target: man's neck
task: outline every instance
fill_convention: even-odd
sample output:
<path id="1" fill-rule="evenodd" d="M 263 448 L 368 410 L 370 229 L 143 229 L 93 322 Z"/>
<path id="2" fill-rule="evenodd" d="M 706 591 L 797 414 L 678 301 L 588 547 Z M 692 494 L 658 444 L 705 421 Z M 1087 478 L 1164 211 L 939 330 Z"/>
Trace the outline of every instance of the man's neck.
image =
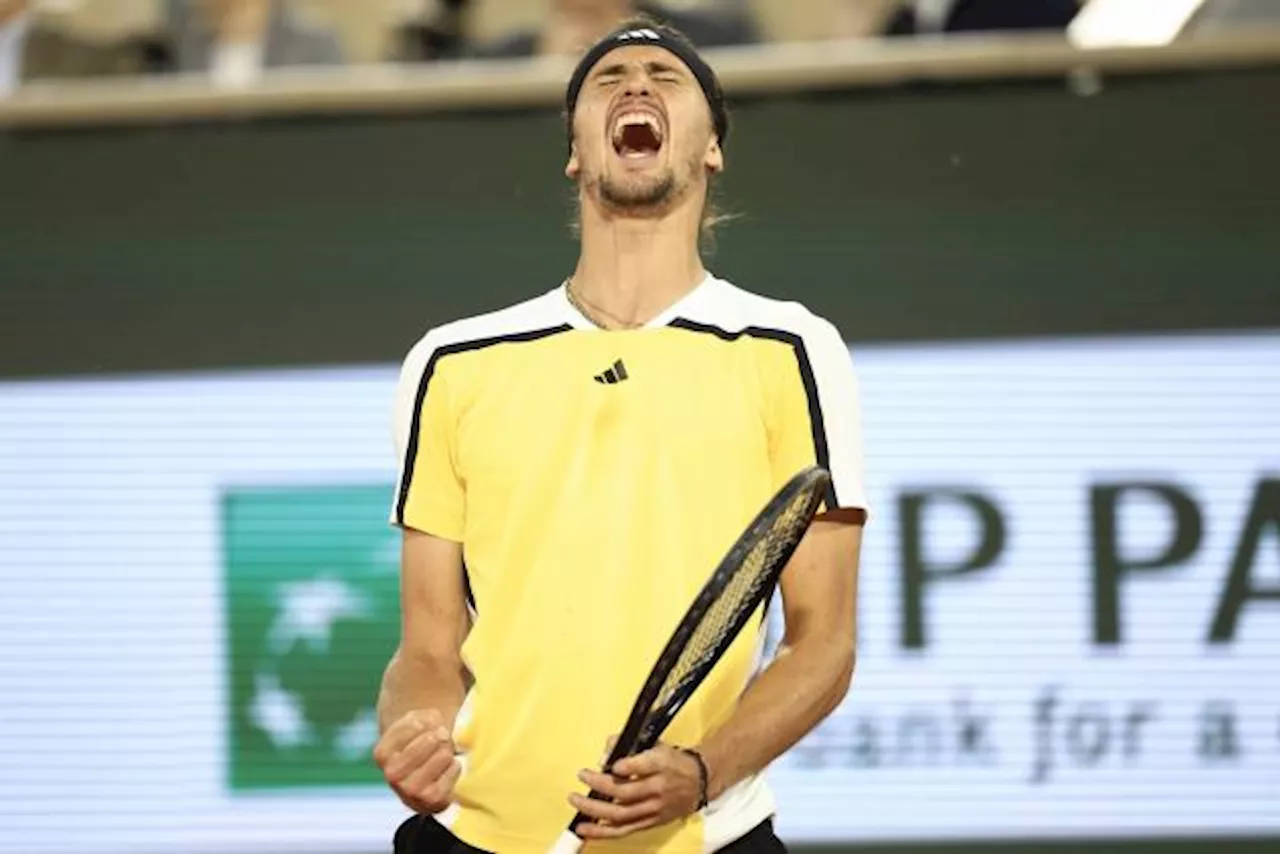
<path id="1" fill-rule="evenodd" d="M 584 199 L 581 253 L 571 283 L 577 297 L 600 316 L 594 319 L 611 326 L 636 326 L 650 321 L 697 287 L 707 275 L 698 250 L 698 223 L 701 214 L 700 205 L 694 210 L 685 205 L 660 218 L 647 219 L 610 216 Z"/>

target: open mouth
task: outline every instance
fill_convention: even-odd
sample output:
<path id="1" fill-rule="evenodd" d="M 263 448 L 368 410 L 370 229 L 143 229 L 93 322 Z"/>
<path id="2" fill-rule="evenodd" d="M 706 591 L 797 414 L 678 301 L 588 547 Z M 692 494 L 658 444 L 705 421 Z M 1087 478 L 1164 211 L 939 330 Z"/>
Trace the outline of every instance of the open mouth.
<path id="1" fill-rule="evenodd" d="M 641 158 L 657 154 L 662 148 L 664 137 L 662 125 L 658 117 L 650 113 L 637 111 L 620 114 L 613 122 L 612 140 L 615 151 L 619 156 L 626 158 Z"/>

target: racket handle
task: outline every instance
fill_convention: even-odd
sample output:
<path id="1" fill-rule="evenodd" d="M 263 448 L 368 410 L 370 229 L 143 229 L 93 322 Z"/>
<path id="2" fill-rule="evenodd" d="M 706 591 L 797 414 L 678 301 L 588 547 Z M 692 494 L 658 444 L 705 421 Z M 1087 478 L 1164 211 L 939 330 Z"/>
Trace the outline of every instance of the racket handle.
<path id="1" fill-rule="evenodd" d="M 552 847 L 548 850 L 547 854 L 577 854 L 582 848 L 584 841 L 573 832 L 566 829 L 558 838 Z"/>

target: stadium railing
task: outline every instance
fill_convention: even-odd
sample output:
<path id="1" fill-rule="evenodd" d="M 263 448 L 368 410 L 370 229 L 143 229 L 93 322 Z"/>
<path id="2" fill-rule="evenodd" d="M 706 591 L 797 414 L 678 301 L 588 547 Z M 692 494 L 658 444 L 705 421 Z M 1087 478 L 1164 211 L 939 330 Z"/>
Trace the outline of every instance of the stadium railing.
<path id="1" fill-rule="evenodd" d="M 367 65 L 328 69 L 274 70 L 253 87 L 239 90 L 213 88 L 204 77 L 174 76 L 124 80 L 30 84 L 0 103 L 0 127 L 75 126 L 157 121 L 351 113 L 556 106 L 571 65 L 561 60 L 515 60 L 507 61 L 464 61 L 419 66 Z M 1092 86 L 1102 75 L 1159 73 L 1270 65 L 1280 61 L 1280 28 L 1179 41 L 1159 47 L 1078 48 L 1059 36 L 955 36 L 909 40 L 871 40 L 783 43 L 708 51 L 731 97 L 882 86 L 914 82 L 1025 78 L 1061 75 L 1083 87 Z"/>

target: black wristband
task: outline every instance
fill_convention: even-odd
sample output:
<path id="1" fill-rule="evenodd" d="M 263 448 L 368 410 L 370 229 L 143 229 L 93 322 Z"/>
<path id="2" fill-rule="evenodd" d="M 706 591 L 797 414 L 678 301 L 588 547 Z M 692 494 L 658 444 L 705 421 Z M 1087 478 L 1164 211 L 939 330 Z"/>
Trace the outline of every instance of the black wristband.
<path id="1" fill-rule="evenodd" d="M 697 764 L 699 770 L 700 784 L 700 797 L 697 809 L 702 811 L 708 804 L 708 770 L 705 761 L 699 752 L 690 748 L 679 748 L 682 752 L 692 757 Z"/>

